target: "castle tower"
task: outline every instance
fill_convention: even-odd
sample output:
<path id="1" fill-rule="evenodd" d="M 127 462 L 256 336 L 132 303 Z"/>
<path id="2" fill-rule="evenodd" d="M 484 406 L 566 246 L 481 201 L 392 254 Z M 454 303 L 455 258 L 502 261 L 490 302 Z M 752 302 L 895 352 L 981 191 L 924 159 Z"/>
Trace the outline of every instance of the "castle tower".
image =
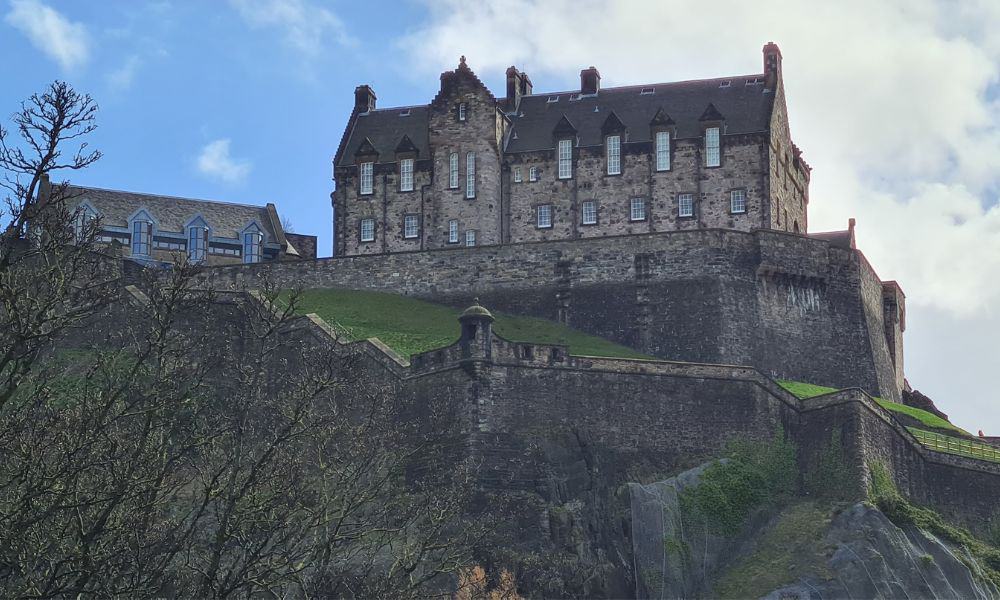
<path id="1" fill-rule="evenodd" d="M 492 325 L 495 319 L 489 311 L 479 304 L 477 297 L 473 304 L 462 313 L 459 318 L 461 325 L 461 334 L 459 342 L 462 354 L 462 363 L 468 363 L 483 361 L 490 362 L 492 355 Z"/>

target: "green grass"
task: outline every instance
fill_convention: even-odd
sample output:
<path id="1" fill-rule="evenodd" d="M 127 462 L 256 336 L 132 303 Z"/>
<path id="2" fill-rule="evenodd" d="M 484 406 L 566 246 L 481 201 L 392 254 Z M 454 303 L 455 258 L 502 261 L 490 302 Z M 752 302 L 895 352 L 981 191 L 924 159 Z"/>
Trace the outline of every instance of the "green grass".
<path id="1" fill-rule="evenodd" d="M 964 436 L 972 436 L 968 432 L 956 426 L 934 414 L 924 410 L 876 397 L 876 402 L 883 408 L 889 411 L 906 415 L 918 421 L 925 426 L 946 432 L 957 433 Z M 802 400 L 837 391 L 838 388 L 834 388 L 787 380 L 775 380 L 779 385 Z"/>
<path id="2" fill-rule="evenodd" d="M 461 310 L 404 296 L 379 292 L 333 289 L 303 290 L 296 310 L 301 314 L 315 313 L 353 340 L 358 340 L 376 337 L 401 355 L 406 357 L 452 344 L 459 338 L 460 328 L 457 320 Z M 546 344 L 560 344 L 568 346 L 570 354 L 618 358 L 652 358 L 634 350 L 545 319 L 517 316 L 494 312 L 495 319 L 494 332 L 510 341 Z"/>

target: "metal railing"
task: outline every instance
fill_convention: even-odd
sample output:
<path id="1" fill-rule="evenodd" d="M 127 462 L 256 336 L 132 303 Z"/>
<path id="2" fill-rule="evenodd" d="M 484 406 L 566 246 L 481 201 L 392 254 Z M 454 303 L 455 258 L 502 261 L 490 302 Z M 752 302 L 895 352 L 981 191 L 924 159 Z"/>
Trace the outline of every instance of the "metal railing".
<path id="1" fill-rule="evenodd" d="M 908 431 L 923 445 L 928 448 L 936 451 L 982 460 L 1000 463 L 1000 448 L 987 444 L 935 433 L 912 427 L 907 427 Z"/>

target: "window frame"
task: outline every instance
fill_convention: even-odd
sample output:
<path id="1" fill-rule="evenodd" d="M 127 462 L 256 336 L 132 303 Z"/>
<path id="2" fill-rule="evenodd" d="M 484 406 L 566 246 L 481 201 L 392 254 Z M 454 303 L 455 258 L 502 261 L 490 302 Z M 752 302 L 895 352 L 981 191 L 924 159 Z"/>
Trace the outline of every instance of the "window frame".
<path id="1" fill-rule="evenodd" d="M 201 263 L 205 261 L 209 253 L 209 228 L 200 224 L 187 227 L 187 245 L 186 252 L 188 259 L 191 263 Z M 198 242 L 204 243 L 202 248 Z"/>
<path id="2" fill-rule="evenodd" d="M 476 151 L 468 151 L 466 157 L 466 180 L 465 199 L 474 199 L 476 196 Z"/>
<path id="3" fill-rule="evenodd" d="M 370 217 L 366 217 L 359 220 L 359 243 L 373 243 L 376 239 L 376 230 L 375 219 Z M 367 222 L 371 224 L 370 232 L 371 231 L 370 237 L 366 238 L 365 233 L 365 226 Z"/>
<path id="4" fill-rule="evenodd" d="M 610 176 L 622 175 L 621 154 L 621 136 L 617 134 L 614 135 L 608 135 L 605 139 L 606 169 L 606 174 Z"/>
<path id="5" fill-rule="evenodd" d="M 263 233 L 257 230 L 251 230 L 249 231 L 244 231 L 242 236 L 243 260 L 243 264 L 255 264 L 263 261 L 263 242 L 264 238 Z M 255 241 L 250 241 L 252 237 Z"/>
<path id="6" fill-rule="evenodd" d="M 374 192 L 374 162 L 368 161 L 359 163 L 359 195 L 372 195 Z"/>
<path id="7" fill-rule="evenodd" d="M 468 117 L 467 112 L 468 112 L 467 107 L 467 103 L 462 102 L 458 104 L 457 113 L 457 117 L 458 121 L 462 122 L 466 122 Z"/>
<path id="8" fill-rule="evenodd" d="M 721 127 L 716 125 L 704 128 L 704 135 L 705 168 L 714 168 L 721 167 L 722 162 L 721 141 Z M 709 132 L 714 132 L 714 146 L 710 144 L 712 137 Z M 712 158 L 715 159 L 713 164 Z"/>
<path id="9" fill-rule="evenodd" d="M 522 171 L 520 166 L 516 166 L 512 168 L 512 178 L 514 183 L 522 183 L 523 179 Z"/>
<path id="10" fill-rule="evenodd" d="M 459 152 L 452 152 L 449 156 L 449 189 L 459 189 L 459 179 L 460 175 L 459 168 Z"/>
<path id="11" fill-rule="evenodd" d="M 131 222 L 130 252 L 132 256 L 141 256 L 150 257 L 153 249 L 153 225 L 152 221 L 141 219 L 136 219 Z M 145 251 L 141 251 L 144 246 Z M 141 236 L 137 239 L 136 235 Z"/>
<path id="12" fill-rule="evenodd" d="M 539 179 L 539 171 L 537 166 L 529 166 L 529 182 L 537 182 Z"/>
<path id="13" fill-rule="evenodd" d="M 466 230 L 465 235 L 465 247 L 476 247 L 476 236 L 477 238 L 476 230 Z"/>
<path id="14" fill-rule="evenodd" d="M 418 239 L 420 236 L 420 222 L 419 215 L 415 214 L 405 214 L 403 218 L 403 239 Z M 411 236 L 410 232 L 411 224 L 413 231 Z"/>
<path id="15" fill-rule="evenodd" d="M 743 188 L 737 188 L 730 191 L 730 214 L 747 214 L 747 191 Z M 742 204 L 740 211 L 736 209 L 736 205 L 737 197 L 739 197 Z"/>
<path id="16" fill-rule="evenodd" d="M 598 225 L 598 209 L 597 202 L 593 200 L 582 201 L 581 208 L 581 225 L 586 226 Z M 592 209 L 592 215 L 593 219 L 590 221 L 587 220 L 588 210 L 587 211 L 588 204 Z"/>
<path id="17" fill-rule="evenodd" d="M 630 203 L 629 222 L 641 222 L 646 220 L 645 198 L 640 197 L 634 197 L 630 199 Z M 641 213 L 641 217 L 635 217 L 637 205 Z"/>
<path id="18" fill-rule="evenodd" d="M 677 197 L 677 214 L 678 218 L 688 219 L 694 217 L 694 193 L 679 193 Z M 689 209 L 689 213 L 685 214 L 682 210 L 684 198 L 690 201 Z"/>
<path id="19" fill-rule="evenodd" d="M 414 191 L 414 173 L 415 159 L 411 158 L 404 158 L 399 161 L 399 192 L 410 192 Z"/>
<path id="20" fill-rule="evenodd" d="M 557 146 L 557 179 L 564 180 L 572 179 L 573 175 L 573 139 L 558 139 Z"/>
<path id="21" fill-rule="evenodd" d="M 460 240 L 459 239 L 459 223 L 457 219 L 451 219 L 448 223 L 448 244 L 458 244 Z"/>
<path id="22" fill-rule="evenodd" d="M 536 229 L 551 229 L 553 226 L 553 204 L 540 204 L 536 206 Z M 547 216 L 543 224 L 543 215 Z"/>
<path id="23" fill-rule="evenodd" d="M 655 132 L 654 136 L 655 168 L 656 172 L 663 172 L 670 171 L 672 166 L 671 146 L 672 138 L 670 131 L 666 130 L 660 130 Z"/>

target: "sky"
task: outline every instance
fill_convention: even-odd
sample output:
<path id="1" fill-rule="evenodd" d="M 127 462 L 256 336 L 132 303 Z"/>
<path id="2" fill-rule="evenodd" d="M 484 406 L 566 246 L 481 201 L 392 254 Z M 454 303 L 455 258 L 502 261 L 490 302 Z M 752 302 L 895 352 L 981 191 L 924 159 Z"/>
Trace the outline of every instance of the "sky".
<path id="1" fill-rule="evenodd" d="M 504 69 L 513 63 L 530 75 L 537 91 L 576 89 L 581 67 L 598 66 L 604 87 L 762 72 L 761 47 L 770 40 L 781 46 L 792 137 L 812 167 L 810 231 L 845 229 L 848 218 L 856 217 L 858 245 L 884 280 L 897 279 L 907 295 L 905 346 L 907 379 L 964 428 L 1000 436 L 1000 387 L 990 383 L 1000 371 L 1000 63 L 1000 6 L 995 0 L 801 1 L 695 3 L 670 0 L 452 0 L 393 2 L 321 2 L 317 0 L 113 1 L 0 0 L 0 56 L 11 57 L 0 66 L 0 113 L 6 118 L 24 98 L 58 77 L 94 97 L 100 105 L 99 128 L 88 140 L 105 158 L 72 180 L 83 185 L 257 204 L 274 201 L 294 231 L 318 235 L 322 255 L 331 249 L 331 161 L 353 104 L 353 87 L 366 82 L 374 87 L 380 107 L 426 104 L 438 90 L 440 72 L 454 68 L 461 54 L 492 91 L 504 95 Z"/>

